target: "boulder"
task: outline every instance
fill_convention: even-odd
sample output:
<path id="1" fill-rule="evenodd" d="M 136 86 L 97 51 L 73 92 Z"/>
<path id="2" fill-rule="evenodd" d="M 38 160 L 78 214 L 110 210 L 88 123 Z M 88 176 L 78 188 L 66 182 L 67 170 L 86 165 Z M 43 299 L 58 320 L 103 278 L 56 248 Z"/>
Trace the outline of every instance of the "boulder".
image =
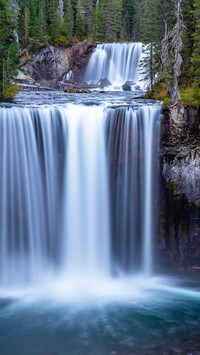
<path id="1" fill-rule="evenodd" d="M 98 85 L 102 88 L 107 87 L 112 85 L 110 81 L 105 77 L 106 78 L 102 78 L 98 81 L 97 85 Z"/>
<path id="2" fill-rule="evenodd" d="M 136 87 L 135 85 L 135 90 L 140 91 L 141 91 L 141 88 L 138 84 Z"/>
<path id="3" fill-rule="evenodd" d="M 31 85 L 35 84 L 35 80 L 29 75 L 25 74 L 21 71 L 19 71 L 17 75 L 14 78 L 15 81 L 21 84 L 26 84 Z"/>
<path id="4" fill-rule="evenodd" d="M 136 84 L 134 81 L 129 80 L 124 83 L 131 86 L 132 86 Z"/>
<path id="5" fill-rule="evenodd" d="M 131 86 L 130 85 L 125 83 L 126 84 L 122 85 L 122 89 L 125 91 L 131 91 Z"/>

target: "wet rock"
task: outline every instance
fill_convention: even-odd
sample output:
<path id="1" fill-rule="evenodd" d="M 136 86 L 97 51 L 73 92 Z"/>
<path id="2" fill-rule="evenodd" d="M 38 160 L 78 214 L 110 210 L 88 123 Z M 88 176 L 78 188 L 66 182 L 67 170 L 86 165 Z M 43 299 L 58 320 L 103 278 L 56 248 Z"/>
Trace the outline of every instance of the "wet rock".
<path id="1" fill-rule="evenodd" d="M 124 83 L 127 85 L 128 85 L 132 86 L 136 84 L 134 81 L 129 80 Z"/>
<path id="2" fill-rule="evenodd" d="M 70 66 L 69 61 L 69 52 L 68 48 L 58 48 L 49 45 L 49 46 L 42 48 L 34 55 L 31 63 L 29 66 L 29 71 L 31 70 L 33 78 L 37 81 L 43 85 L 54 86 L 57 81 L 65 72 L 69 70 Z"/>
<path id="3" fill-rule="evenodd" d="M 140 91 L 141 91 L 141 88 L 138 84 L 136 87 L 135 85 L 135 90 Z"/>
<path id="4" fill-rule="evenodd" d="M 131 91 L 131 86 L 130 85 L 125 83 L 126 84 L 122 85 L 122 89 L 125 91 Z"/>
<path id="5" fill-rule="evenodd" d="M 110 81 L 105 77 L 106 78 L 101 78 L 97 84 L 101 88 L 107 87 L 112 85 Z"/>

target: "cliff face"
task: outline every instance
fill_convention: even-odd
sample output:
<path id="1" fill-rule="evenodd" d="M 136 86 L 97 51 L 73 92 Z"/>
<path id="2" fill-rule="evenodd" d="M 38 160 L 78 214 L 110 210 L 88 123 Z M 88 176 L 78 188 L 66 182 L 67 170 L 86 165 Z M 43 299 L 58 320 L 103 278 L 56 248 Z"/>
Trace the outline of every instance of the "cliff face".
<path id="1" fill-rule="evenodd" d="M 164 112 L 161 134 L 161 212 L 159 241 L 160 259 L 161 263 L 170 264 L 176 267 L 181 268 L 198 269 L 200 266 L 200 112 L 199 108 L 175 107 L 168 112 Z"/>
<path id="2" fill-rule="evenodd" d="M 94 45 L 88 45 L 85 40 L 79 44 L 75 44 L 67 47 L 61 47 L 47 46 L 42 48 L 35 54 L 33 56 L 30 62 L 26 66 L 27 71 L 32 77 L 35 81 L 44 86 L 48 86 L 53 87 L 56 85 L 57 81 L 62 79 L 63 75 L 71 70 L 73 71 L 76 81 L 82 81 L 84 71 L 87 64 L 90 56 L 94 48 Z"/>
<path id="3" fill-rule="evenodd" d="M 166 181 L 173 191 L 176 196 L 185 195 L 189 202 L 195 204 L 196 206 L 200 206 L 200 111 L 199 109 L 179 107 L 175 107 L 170 111 L 169 116 L 164 116 L 163 128 L 161 137 L 162 147 L 161 145 L 162 165 L 162 174 Z"/>

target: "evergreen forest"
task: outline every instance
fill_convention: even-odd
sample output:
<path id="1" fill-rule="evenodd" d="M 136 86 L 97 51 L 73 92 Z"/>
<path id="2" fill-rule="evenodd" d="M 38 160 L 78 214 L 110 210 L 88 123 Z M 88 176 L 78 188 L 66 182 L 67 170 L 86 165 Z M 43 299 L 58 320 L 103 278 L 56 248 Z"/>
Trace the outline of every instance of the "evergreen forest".
<path id="1" fill-rule="evenodd" d="M 80 41 L 85 39 L 89 42 L 139 41 L 143 43 L 146 54 L 143 66 L 149 68 L 149 91 L 156 93 L 158 99 L 163 97 L 163 91 L 167 104 L 169 99 L 175 105 L 181 98 L 198 104 L 200 100 L 200 0 L 88 0 L 0 0 L 0 96 L 5 96 L 6 89 L 10 87 L 10 81 L 16 69 L 20 65 L 19 55 L 21 48 L 28 48 L 36 52 L 40 47 L 49 44 L 60 46 L 68 46 L 72 37 Z"/>

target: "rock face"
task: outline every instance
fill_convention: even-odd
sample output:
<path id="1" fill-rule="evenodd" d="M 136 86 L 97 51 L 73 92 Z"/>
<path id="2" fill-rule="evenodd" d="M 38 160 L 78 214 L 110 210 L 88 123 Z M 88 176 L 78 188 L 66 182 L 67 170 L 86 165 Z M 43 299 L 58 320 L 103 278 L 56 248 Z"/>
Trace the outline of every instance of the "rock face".
<path id="1" fill-rule="evenodd" d="M 200 130 L 200 110 L 192 108 L 176 107 L 172 108 L 168 117 L 164 116 L 164 125 L 161 140 L 162 144 L 162 148 L 161 152 L 162 156 L 162 174 L 168 184 L 173 190 L 174 194 L 178 196 L 185 195 L 188 201 L 195 204 L 196 206 L 200 206 Z"/>
<path id="2" fill-rule="evenodd" d="M 72 70 L 76 81 L 81 81 L 83 76 L 84 71 L 90 56 L 93 50 L 94 45 L 88 45 L 85 40 L 79 44 L 75 44 L 71 46 L 65 47 L 59 47 L 49 46 L 41 48 L 33 57 L 31 61 L 27 66 L 27 70 L 34 80 L 44 86 L 55 86 L 58 80 L 61 80 L 64 74 Z"/>
<path id="3" fill-rule="evenodd" d="M 170 264 L 176 268 L 196 270 L 200 267 L 200 112 L 199 108 L 175 107 L 168 112 L 164 112 L 161 135 L 161 210 L 159 241 L 160 259 L 161 263 L 166 264 Z"/>

